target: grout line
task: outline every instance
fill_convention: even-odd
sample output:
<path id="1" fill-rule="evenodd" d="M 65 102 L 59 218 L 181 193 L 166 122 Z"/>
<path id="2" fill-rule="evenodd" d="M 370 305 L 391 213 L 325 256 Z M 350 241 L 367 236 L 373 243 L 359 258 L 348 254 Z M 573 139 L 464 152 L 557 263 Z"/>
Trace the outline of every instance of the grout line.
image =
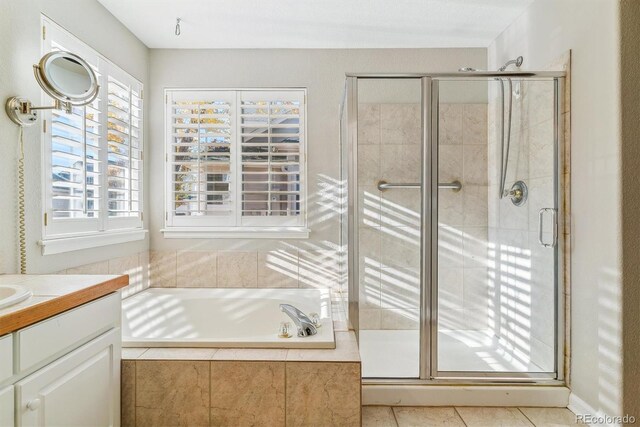
<path id="1" fill-rule="evenodd" d="M 458 416 L 462 422 L 465 426 L 468 426 L 461 414 L 459 412 L 457 407 L 455 406 L 453 407 L 455 412 Z"/>
<path id="2" fill-rule="evenodd" d="M 399 423 L 397 419 L 397 417 L 395 411 L 395 407 L 391 406 L 391 410 L 394 420 L 396 424 L 396 427 L 399 427 Z"/>
<path id="3" fill-rule="evenodd" d="M 517 410 L 531 423 L 531 425 L 535 426 L 535 423 L 519 408 L 521 407 L 516 407 Z"/>

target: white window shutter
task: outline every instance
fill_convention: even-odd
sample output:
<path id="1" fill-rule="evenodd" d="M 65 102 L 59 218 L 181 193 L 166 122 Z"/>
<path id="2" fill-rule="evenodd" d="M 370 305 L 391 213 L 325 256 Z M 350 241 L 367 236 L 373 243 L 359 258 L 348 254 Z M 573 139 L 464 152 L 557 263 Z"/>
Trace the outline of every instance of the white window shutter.
<path id="1" fill-rule="evenodd" d="M 65 50 L 78 54 L 90 64 L 96 73 L 100 87 L 99 95 L 91 104 L 81 107 L 73 107 L 70 115 L 61 110 L 51 110 L 45 113 L 47 126 L 44 130 L 44 194 L 47 223 L 43 234 L 46 239 L 142 227 L 142 101 L 140 97 L 142 84 L 61 28 L 46 20 L 47 36 L 43 42 L 43 52 L 54 50 Z M 43 105 L 54 102 L 47 95 L 42 97 Z"/>
<path id="2" fill-rule="evenodd" d="M 303 90 L 176 90 L 166 91 L 167 146 L 167 227 L 210 227 L 214 229 L 300 227 L 305 226 L 305 164 L 304 160 L 305 132 L 305 95 Z"/>
<path id="3" fill-rule="evenodd" d="M 274 91 L 240 91 L 241 123 L 239 127 L 241 146 L 241 185 L 240 192 L 242 199 L 240 208 L 241 224 L 247 226 L 292 226 L 303 225 L 303 183 L 304 109 L 304 91 L 287 90 Z"/>
<path id="4" fill-rule="evenodd" d="M 108 95 L 107 118 L 107 164 L 106 168 L 107 196 L 107 229 L 116 229 L 141 226 L 142 190 L 142 145 L 143 101 L 141 97 L 142 85 L 123 71 L 109 63 L 106 80 Z"/>
<path id="5" fill-rule="evenodd" d="M 171 226 L 235 226 L 235 164 L 232 157 L 235 153 L 235 93 L 231 91 L 173 91 L 167 94 L 167 155 L 168 221 Z"/>

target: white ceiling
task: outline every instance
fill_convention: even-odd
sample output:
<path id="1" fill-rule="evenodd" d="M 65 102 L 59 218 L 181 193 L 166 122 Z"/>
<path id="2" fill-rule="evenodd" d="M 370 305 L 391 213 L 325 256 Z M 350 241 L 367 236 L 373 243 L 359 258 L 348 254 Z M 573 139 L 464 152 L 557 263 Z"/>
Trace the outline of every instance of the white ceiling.
<path id="1" fill-rule="evenodd" d="M 99 0 L 108 10 L 150 48 L 407 48 L 430 47 L 486 47 L 535 0 Z M 174 34 L 176 17 L 182 18 L 182 34 L 178 38 Z"/>

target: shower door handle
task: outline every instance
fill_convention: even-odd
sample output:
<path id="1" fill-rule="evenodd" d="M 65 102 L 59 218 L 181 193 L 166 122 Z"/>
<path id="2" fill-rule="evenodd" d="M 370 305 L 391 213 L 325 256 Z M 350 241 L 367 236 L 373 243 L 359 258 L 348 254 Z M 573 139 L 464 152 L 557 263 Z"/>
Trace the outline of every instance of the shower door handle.
<path id="1" fill-rule="evenodd" d="M 538 238 L 539 242 L 543 247 L 548 248 L 552 248 L 556 246 L 558 238 L 557 210 L 553 208 L 543 208 L 539 210 L 539 223 Z M 551 212 L 552 218 L 552 240 L 549 244 L 544 241 L 543 230 L 543 222 L 544 216 L 546 212 Z"/>

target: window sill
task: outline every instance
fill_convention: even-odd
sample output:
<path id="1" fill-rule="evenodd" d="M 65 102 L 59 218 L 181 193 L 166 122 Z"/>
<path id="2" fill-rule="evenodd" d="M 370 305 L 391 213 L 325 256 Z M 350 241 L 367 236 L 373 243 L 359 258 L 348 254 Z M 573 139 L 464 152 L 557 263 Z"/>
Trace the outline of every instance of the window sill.
<path id="1" fill-rule="evenodd" d="M 191 228 L 187 227 L 173 227 L 160 230 L 166 239 L 199 239 L 222 238 L 233 239 L 237 238 L 248 239 L 305 239 L 309 238 L 310 230 L 304 227 L 234 227 L 226 228 L 222 227 L 218 228 L 205 227 L 199 228 L 195 227 Z"/>
<path id="2" fill-rule="evenodd" d="M 128 230 L 122 230 L 105 232 L 93 233 L 77 236 L 46 239 L 38 241 L 42 251 L 42 255 L 50 255 L 92 248 L 143 240 L 146 236 L 148 230 L 140 229 L 130 229 Z"/>

